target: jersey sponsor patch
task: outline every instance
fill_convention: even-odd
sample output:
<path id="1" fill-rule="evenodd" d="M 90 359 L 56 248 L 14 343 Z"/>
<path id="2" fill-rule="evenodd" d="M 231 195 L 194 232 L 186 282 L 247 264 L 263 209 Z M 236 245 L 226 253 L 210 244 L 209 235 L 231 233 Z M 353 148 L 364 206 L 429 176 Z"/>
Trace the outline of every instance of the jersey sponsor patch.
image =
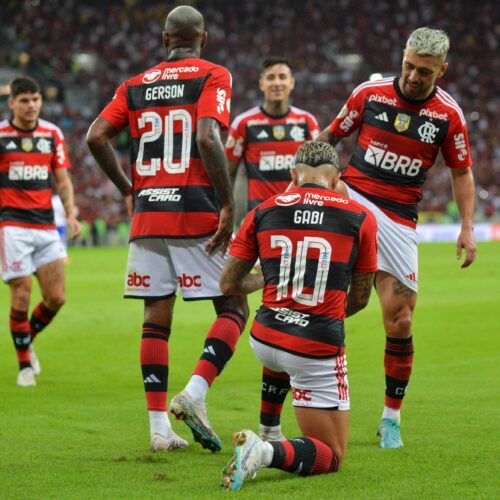
<path id="1" fill-rule="evenodd" d="M 275 200 L 276 205 L 285 206 L 293 205 L 299 202 L 302 196 L 298 193 L 292 193 L 290 194 L 285 194 L 278 196 Z"/>

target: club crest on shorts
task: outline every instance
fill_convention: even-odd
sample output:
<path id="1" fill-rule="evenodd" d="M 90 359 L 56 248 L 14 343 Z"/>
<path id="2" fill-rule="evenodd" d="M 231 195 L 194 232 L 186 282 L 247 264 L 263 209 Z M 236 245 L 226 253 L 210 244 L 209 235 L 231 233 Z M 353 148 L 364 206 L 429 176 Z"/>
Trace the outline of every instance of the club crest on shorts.
<path id="1" fill-rule="evenodd" d="M 398 113 L 395 119 L 394 124 L 395 129 L 399 132 L 403 132 L 407 130 L 409 128 L 411 121 L 411 116 L 404 113 Z"/>
<path id="2" fill-rule="evenodd" d="M 273 137 L 277 140 L 281 140 L 285 138 L 286 132 L 285 127 L 280 125 L 275 125 L 277 126 L 273 126 L 272 133 L 273 133 Z"/>
<path id="3" fill-rule="evenodd" d="M 21 147 L 23 151 L 27 152 L 31 152 L 33 149 L 33 142 L 31 138 L 27 137 L 28 138 L 22 138 L 21 141 Z"/>

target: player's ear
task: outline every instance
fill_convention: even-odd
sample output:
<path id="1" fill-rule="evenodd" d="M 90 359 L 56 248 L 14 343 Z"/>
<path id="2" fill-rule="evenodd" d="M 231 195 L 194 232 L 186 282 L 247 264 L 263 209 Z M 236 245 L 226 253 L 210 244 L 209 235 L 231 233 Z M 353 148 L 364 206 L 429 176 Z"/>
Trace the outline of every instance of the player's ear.
<path id="1" fill-rule="evenodd" d="M 163 37 L 163 44 L 166 51 L 168 52 L 169 40 L 169 36 L 167 32 L 163 31 L 162 33 Z"/>
<path id="2" fill-rule="evenodd" d="M 208 32 L 206 31 L 204 31 L 201 38 L 201 48 L 204 48 L 206 46 L 208 38 Z"/>
<path id="3" fill-rule="evenodd" d="M 292 184 L 294 186 L 298 186 L 298 177 L 296 169 L 297 168 L 293 168 L 289 171 L 291 172 Z"/>
<path id="4" fill-rule="evenodd" d="M 12 110 L 14 106 L 14 99 L 10 98 L 9 97 L 8 102 L 9 108 Z"/>
<path id="5" fill-rule="evenodd" d="M 448 67 L 448 63 L 446 62 L 444 62 L 441 66 L 440 70 L 438 74 L 437 78 L 441 78 L 445 73 Z"/>

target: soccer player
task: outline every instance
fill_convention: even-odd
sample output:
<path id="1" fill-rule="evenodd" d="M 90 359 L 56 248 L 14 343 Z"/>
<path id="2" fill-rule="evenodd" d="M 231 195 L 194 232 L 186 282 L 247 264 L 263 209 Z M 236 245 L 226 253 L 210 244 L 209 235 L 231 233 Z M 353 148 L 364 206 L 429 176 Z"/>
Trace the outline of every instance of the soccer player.
<path id="1" fill-rule="evenodd" d="M 462 223 L 457 243 L 456 258 L 460 259 L 465 248 L 465 258 L 461 267 L 466 268 L 474 262 L 476 254 L 473 227 L 475 196 L 466 122 L 462 111 L 453 98 L 436 84 L 436 80 L 444 75 L 448 66 L 446 59 L 450 41 L 444 31 L 424 27 L 416 30 L 409 36 L 404 50 L 401 76 L 363 83 L 354 90 L 339 114 L 317 140 L 335 144 L 359 128 L 357 143 L 349 164 L 341 176 L 350 196 L 372 210 L 378 220 L 378 268 L 375 284 L 381 307 L 386 336 L 384 365 L 386 382 L 385 403 L 378 432 L 381 448 L 397 448 L 403 446 L 400 433 L 400 410 L 410 377 L 413 361 L 412 320 L 417 298 L 418 284 L 418 256 L 416 226 L 418 215 L 418 203 L 422 197 L 422 185 L 440 150 L 450 171 L 454 195 L 459 209 Z"/>
<path id="2" fill-rule="evenodd" d="M 333 147 L 325 143 L 309 142 L 299 148 L 292 173 L 293 188 L 262 203 L 247 215 L 231 247 L 230 256 L 221 274 L 221 288 L 224 293 L 245 294 L 260 288 L 264 281 L 263 304 L 258 311 L 251 330 L 251 346 L 263 365 L 278 374 L 286 373 L 290 377 L 296 418 L 304 436 L 290 440 L 264 441 L 248 428 L 234 434 L 235 454 L 224 470 L 222 485 L 227 490 L 238 490 L 246 478 L 251 477 L 262 467 L 276 468 L 304 476 L 337 471 L 345 453 L 348 433 L 349 397 L 344 339 L 344 319 L 365 307 L 369 299 L 377 264 L 376 222 L 374 216 L 360 204 L 332 191 L 339 177 L 338 157 Z M 263 275 L 248 274 L 258 257 L 261 263 Z"/>
<path id="3" fill-rule="evenodd" d="M 248 180 L 248 211 L 263 201 L 276 194 L 283 193 L 291 181 L 290 170 L 293 165 L 295 153 L 301 144 L 318 136 L 320 131 L 317 120 L 311 113 L 290 105 L 289 98 L 295 86 L 291 63 L 286 59 L 274 56 L 264 60 L 261 66 L 259 86 L 264 96 L 263 106 L 254 107 L 239 115 L 232 122 L 226 144 L 226 153 L 229 165 L 229 174 L 233 185 L 239 164 L 244 163 Z"/>
<path id="4" fill-rule="evenodd" d="M 80 225 L 74 214 L 73 186 L 67 171 L 70 165 L 62 132 L 56 125 L 39 118 L 42 105 L 42 96 L 39 84 L 31 78 L 22 76 L 14 79 L 10 84 L 10 97 L 8 102 L 12 115 L 11 120 L 0 121 L 0 250 L 3 280 L 10 286 L 10 327 L 19 365 L 17 385 L 21 387 L 36 386 L 36 375 L 40 375 L 41 367 L 33 347 L 33 340 L 51 321 L 65 302 L 64 263 L 66 252 L 56 229 L 51 201 L 51 178 L 54 177 L 56 189 L 62 201 L 73 239 L 80 234 Z M 28 319 L 33 272 L 37 278 L 43 299 L 33 310 L 30 318 Z"/>
<path id="5" fill-rule="evenodd" d="M 203 353 L 185 390 L 171 400 L 170 410 L 190 427 L 196 441 L 213 451 L 219 451 L 222 443 L 209 424 L 204 401 L 209 387 L 231 357 L 248 317 L 246 298 L 241 296 L 223 296 L 219 286 L 219 278 L 225 259 L 225 252 L 232 236 L 234 202 L 220 130 L 229 126 L 231 76 L 227 69 L 199 57 L 207 39 L 202 13 L 189 6 L 179 6 L 170 12 L 166 20 L 163 40 L 167 55 L 166 60 L 123 83 L 118 89 L 113 99 L 90 127 L 87 138 L 89 147 L 101 167 L 122 193 L 132 218 L 128 261 L 125 282 L 125 297 L 144 299 L 144 322 L 142 332 L 140 359 L 150 423 L 151 450 L 164 451 L 187 447 L 187 442 L 173 432 L 167 413 L 167 396 L 169 361 L 168 348 L 176 293 L 180 289 L 185 300 L 212 299 L 217 316 L 206 337 Z M 131 134 L 132 185 L 120 167 L 109 140 L 129 125 Z"/>
<path id="6" fill-rule="evenodd" d="M 289 98 L 295 86 L 292 67 L 289 61 L 285 58 L 273 56 L 264 60 L 261 66 L 259 85 L 264 97 L 264 102 L 262 106 L 252 108 L 236 117 L 231 126 L 226 144 L 226 153 L 229 163 L 229 173 L 233 186 L 240 163 L 245 165 L 248 182 L 248 211 L 263 201 L 274 195 L 284 192 L 290 183 L 290 170 L 293 166 L 295 153 L 301 144 L 316 137 L 320 131 L 317 120 L 311 113 L 290 105 Z M 260 417 L 260 436 L 269 440 L 284 438 L 281 432 L 280 417 L 282 407 L 290 386 L 288 376 L 284 374 L 276 374 L 264 367 L 262 382 L 262 397 Z"/>

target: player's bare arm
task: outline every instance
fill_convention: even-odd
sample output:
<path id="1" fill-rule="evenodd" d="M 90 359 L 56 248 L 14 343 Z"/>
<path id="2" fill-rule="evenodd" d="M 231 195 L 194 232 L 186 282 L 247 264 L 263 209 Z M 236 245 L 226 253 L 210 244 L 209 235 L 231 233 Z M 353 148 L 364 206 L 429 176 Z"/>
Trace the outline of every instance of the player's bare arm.
<path id="1" fill-rule="evenodd" d="M 462 250 L 465 250 L 465 258 L 461 266 L 463 269 L 469 266 L 475 261 L 476 255 L 476 245 L 473 233 L 473 223 L 475 207 L 475 191 L 473 175 L 470 167 L 463 169 L 450 169 L 454 196 L 456 202 L 458 207 L 461 219 L 461 230 L 457 242 L 457 246 L 456 257 L 459 261 L 462 257 Z"/>
<path id="2" fill-rule="evenodd" d="M 80 223 L 75 216 L 74 197 L 74 192 L 72 183 L 69 175 L 66 169 L 56 169 L 54 172 L 54 177 L 56 185 L 56 189 L 58 193 L 64 208 L 67 217 L 68 225 L 70 229 L 72 239 L 76 239 L 79 235 L 81 231 Z"/>
<path id="3" fill-rule="evenodd" d="M 233 232 L 234 210 L 234 200 L 232 192 L 232 187 L 228 173 L 227 161 L 223 145 L 220 136 L 220 127 L 218 121 L 212 118 L 201 118 L 197 124 L 197 136 L 196 141 L 207 173 L 211 181 L 221 206 L 218 229 L 207 245 L 207 250 L 211 255 L 218 247 L 224 253 L 228 246 Z"/>
<path id="4" fill-rule="evenodd" d="M 228 160 L 228 173 L 231 184 L 233 188 L 234 188 L 239 162 Z"/>
<path id="5" fill-rule="evenodd" d="M 347 297 L 346 318 L 353 315 L 364 308 L 368 303 L 372 288 L 375 274 L 374 272 L 363 273 L 357 272 L 353 272 Z"/>
<path id="6" fill-rule="evenodd" d="M 91 125 L 87 134 L 87 143 L 89 148 L 100 167 L 103 171 L 119 190 L 124 198 L 129 215 L 132 216 L 133 209 L 132 188 L 130 181 L 123 170 L 120 166 L 114 150 L 110 141 L 118 132 L 108 121 L 102 118 L 97 118 Z"/>
<path id="7" fill-rule="evenodd" d="M 264 287 L 264 281 L 262 272 L 249 274 L 253 267 L 255 262 L 250 262 L 246 260 L 231 256 L 229 256 L 222 271 L 220 279 L 220 287 L 222 292 L 226 295 L 246 295 Z"/>
<path id="8" fill-rule="evenodd" d="M 336 146 L 342 139 L 343 138 L 334 134 L 333 134 L 326 128 L 316 137 L 315 141 L 320 142 L 326 142 L 332 145 L 332 146 Z"/>

